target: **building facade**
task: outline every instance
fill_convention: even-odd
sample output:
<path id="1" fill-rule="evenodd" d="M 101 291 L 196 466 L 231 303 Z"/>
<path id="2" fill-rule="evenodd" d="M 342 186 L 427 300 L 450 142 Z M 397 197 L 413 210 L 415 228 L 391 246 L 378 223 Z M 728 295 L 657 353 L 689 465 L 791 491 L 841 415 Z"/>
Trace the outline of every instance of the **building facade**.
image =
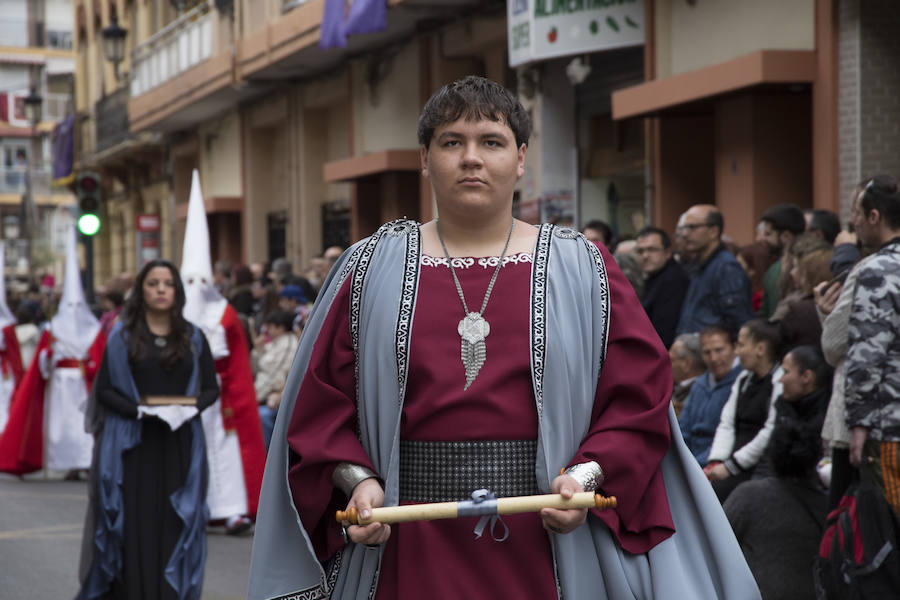
<path id="1" fill-rule="evenodd" d="M 298 270 L 330 245 L 345 245 L 375 230 L 382 221 L 401 216 L 428 220 L 433 212 L 430 191 L 421 178 L 415 124 L 422 105 L 436 87 L 472 72 L 515 84 L 506 59 L 505 5 L 467 1 L 408 3 L 401 0 L 387 2 L 387 25 L 381 32 L 348 36 L 346 47 L 319 48 L 325 2 L 318 0 L 301 3 L 276 0 L 183 3 L 178 8 L 162 0 L 141 2 L 75 0 L 78 102 L 81 127 L 77 166 L 102 173 L 105 193 L 103 225 L 95 247 L 97 281 L 137 269 L 150 254 L 136 225 L 139 216 L 157 216 L 161 225 L 157 253 L 180 262 L 191 171 L 199 168 L 207 210 L 213 259 L 238 263 L 267 262 L 284 255 Z M 101 55 L 102 31 L 114 17 L 128 32 L 128 57 L 119 65 L 120 79 Z"/>
<path id="2" fill-rule="evenodd" d="M 104 181 L 103 225 L 95 246 L 96 281 L 136 269 L 152 255 L 180 260 L 191 170 L 199 169 L 207 208 L 214 259 L 248 264 L 287 256 L 297 271 L 331 244 L 344 246 L 370 233 L 382 222 L 400 215 L 427 221 L 434 212 L 430 190 L 421 175 L 414 124 L 425 100 L 438 86 L 467 74 L 483 74 L 517 91 L 535 126 L 515 204 L 520 219 L 582 225 L 595 218 L 608 221 L 619 234 L 631 234 L 649 222 L 673 231 L 678 215 L 694 203 L 716 203 L 724 211 L 727 234 L 740 244 L 751 240 L 759 214 L 780 201 L 845 212 L 856 181 L 878 171 L 899 172 L 897 42 L 890 33 L 899 18 L 888 0 L 697 1 L 651 0 L 581 3 L 388 0 L 386 26 L 377 32 L 347 36 L 346 46 L 322 48 L 324 0 L 209 0 L 185 2 L 158 0 L 74 0 L 78 168 L 100 172 Z M 126 56 L 117 70 L 102 54 L 102 32 L 114 19 L 128 30 Z M 158 232 L 138 226 L 157 222 Z"/>
<path id="3" fill-rule="evenodd" d="M 61 275 L 65 226 L 72 221 L 74 199 L 64 182 L 54 182 L 52 164 L 54 126 L 72 113 L 74 58 L 72 50 L 73 20 L 71 0 L 0 0 L 0 224 L 0 237 L 7 243 L 5 273 L 22 278 L 46 274 Z M 33 122 L 27 113 L 25 100 L 29 97 L 40 98 L 40 118 Z"/>
<path id="4" fill-rule="evenodd" d="M 855 184 L 879 172 L 900 173 L 900 103 L 900 78 L 894 66 L 900 58 L 897 37 L 890 33 L 899 21 L 895 4 L 888 1 L 828 0 L 684 2 L 675 0 L 646 0 L 647 43 L 645 47 L 645 81 L 612 94 L 613 118 L 623 123 L 640 118 L 645 120 L 651 168 L 647 183 L 651 221 L 672 231 L 680 213 L 694 203 L 714 203 L 723 210 L 727 234 L 740 244 L 752 241 L 757 220 L 766 208 L 784 202 L 839 212 L 845 222 Z"/>

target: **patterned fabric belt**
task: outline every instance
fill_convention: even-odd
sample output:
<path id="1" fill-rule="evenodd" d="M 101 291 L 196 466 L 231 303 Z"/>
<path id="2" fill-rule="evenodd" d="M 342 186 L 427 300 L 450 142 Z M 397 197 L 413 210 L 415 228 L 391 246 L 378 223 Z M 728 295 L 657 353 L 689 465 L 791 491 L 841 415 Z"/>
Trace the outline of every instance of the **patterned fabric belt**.
<path id="1" fill-rule="evenodd" d="M 537 440 L 522 440 L 435 442 L 400 440 L 400 473 L 399 492 L 401 502 L 438 502 L 459 501 L 470 498 L 472 491 L 483 488 L 492 492 L 498 497 L 506 497 L 538 494 L 535 470 Z"/>

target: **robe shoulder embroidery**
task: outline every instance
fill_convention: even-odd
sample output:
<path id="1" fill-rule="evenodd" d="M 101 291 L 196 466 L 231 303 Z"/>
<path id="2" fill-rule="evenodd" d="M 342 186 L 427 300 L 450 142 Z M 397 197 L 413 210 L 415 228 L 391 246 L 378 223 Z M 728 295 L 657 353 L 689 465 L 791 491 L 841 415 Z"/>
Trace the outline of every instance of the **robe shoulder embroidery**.
<path id="1" fill-rule="evenodd" d="M 563 239 L 575 239 L 580 235 L 578 231 L 572 228 L 568 227 L 560 227 L 555 229 L 554 234 L 557 237 Z"/>
<path id="2" fill-rule="evenodd" d="M 582 236 L 583 242 L 589 251 L 593 259 L 597 276 L 600 282 L 600 294 L 599 303 L 602 314 L 603 324 L 603 346 L 599 363 L 597 367 L 598 378 L 604 364 L 607 348 L 609 331 L 610 309 L 610 293 L 607 273 L 604 259 L 602 254 L 597 246 Z"/>
<path id="3" fill-rule="evenodd" d="M 418 229 L 418 223 L 414 221 L 402 219 L 387 224 L 386 229 L 387 234 L 394 237 L 401 237 L 410 233 L 414 229 Z"/>
<path id="4" fill-rule="evenodd" d="M 530 317 L 531 333 L 531 357 L 533 384 L 537 410 L 540 419 L 543 414 L 543 385 L 546 348 L 546 300 L 548 269 L 551 235 L 554 226 L 545 224 L 539 228 L 535 255 L 533 260 L 531 286 L 531 313 Z"/>

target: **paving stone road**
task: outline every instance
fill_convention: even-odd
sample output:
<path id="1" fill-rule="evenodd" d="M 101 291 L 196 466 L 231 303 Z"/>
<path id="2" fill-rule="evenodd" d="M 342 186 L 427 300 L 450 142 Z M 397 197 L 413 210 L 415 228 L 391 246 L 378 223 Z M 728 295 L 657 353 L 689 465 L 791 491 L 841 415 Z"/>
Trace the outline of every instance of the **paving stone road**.
<path id="1" fill-rule="evenodd" d="M 41 472 L 24 480 L 0 474 L 0 585 L 0 600 L 20 600 L 43 598 L 64 600 L 73 598 L 78 590 L 78 566 L 87 494 L 86 483 L 62 481 L 57 478 L 45 479 Z M 225 535 L 213 528 L 208 531 L 208 554 L 202 600 L 235 600 L 245 598 L 252 541 L 252 537 L 235 538 Z"/>

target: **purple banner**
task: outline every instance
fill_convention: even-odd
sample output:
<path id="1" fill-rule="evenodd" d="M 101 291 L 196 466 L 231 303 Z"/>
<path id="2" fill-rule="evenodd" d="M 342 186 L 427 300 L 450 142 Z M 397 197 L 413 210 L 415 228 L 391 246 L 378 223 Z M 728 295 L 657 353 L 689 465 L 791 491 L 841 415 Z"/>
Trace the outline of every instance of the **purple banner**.
<path id="1" fill-rule="evenodd" d="M 74 147 L 74 132 L 73 130 L 74 116 L 70 115 L 58 123 L 54 128 L 53 137 L 53 170 L 52 174 L 54 182 L 58 180 L 64 180 L 72 176 Z M 60 183 L 67 183 L 64 181 Z"/>
<path id="2" fill-rule="evenodd" d="M 387 28 L 387 0 L 325 0 L 320 35 L 319 47 L 323 49 L 346 46 L 348 35 L 371 33 L 381 31 Z"/>

